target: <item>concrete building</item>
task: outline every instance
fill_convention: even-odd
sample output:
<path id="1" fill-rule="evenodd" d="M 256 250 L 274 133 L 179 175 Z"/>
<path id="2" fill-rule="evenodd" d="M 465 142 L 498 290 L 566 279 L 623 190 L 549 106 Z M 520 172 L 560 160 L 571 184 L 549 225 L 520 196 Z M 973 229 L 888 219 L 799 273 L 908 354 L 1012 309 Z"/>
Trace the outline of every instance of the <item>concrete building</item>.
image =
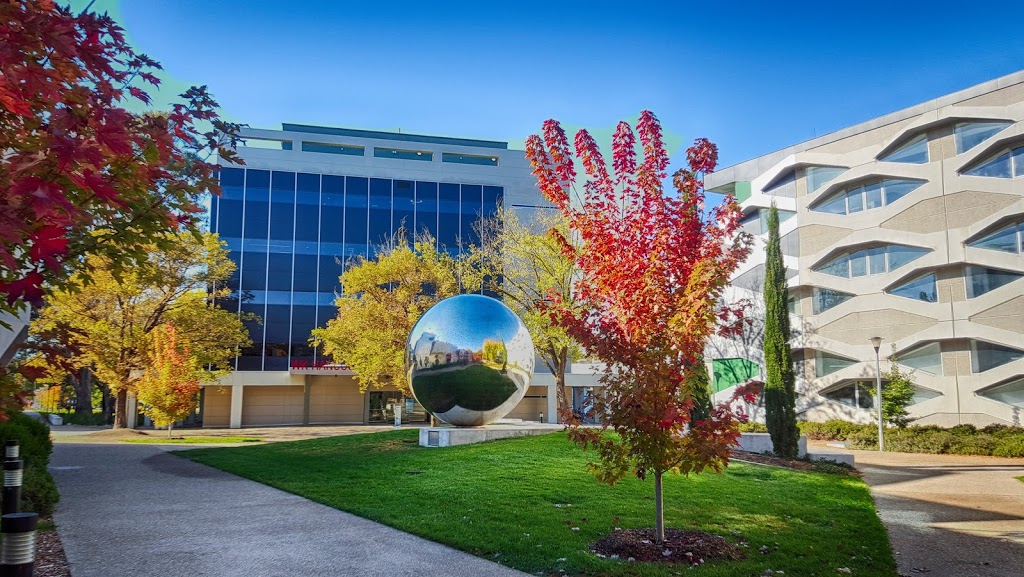
<path id="1" fill-rule="evenodd" d="M 239 269 L 228 285 L 245 299 L 220 304 L 262 317 L 262 324 L 247 323 L 254 346 L 242 351 L 230 376 L 203 388 L 201 417 L 204 426 L 233 427 L 272 425 L 386 422 L 392 416 L 388 406 L 402 404 L 404 414 L 423 419 L 422 409 L 395 389 L 360 394 L 351 371 L 318 354 L 309 344 L 310 331 L 337 315 L 334 303 L 344 262 L 356 256 L 370 257 L 375 248 L 402 226 L 407 230 L 429 230 L 444 250 L 457 253 L 460 242 L 471 243 L 476 239 L 473 223 L 504 205 L 525 214 L 545 208 L 523 151 L 511 149 L 503 142 L 284 124 L 281 130 L 247 129 L 239 152 L 245 167 L 225 166 L 221 172 L 222 196 L 211 199 L 210 230 L 221 235 Z M 551 421 L 556 417 L 552 376 L 540 374 L 510 418 Z M 594 378 L 581 376 L 573 384 L 593 383 Z"/>
<path id="2" fill-rule="evenodd" d="M 782 246 L 788 274 L 793 325 L 798 333 L 792 343 L 798 378 L 798 411 L 808 420 L 839 418 L 867 422 L 872 416 L 876 353 L 868 339 L 881 336 L 881 371 L 886 372 L 891 353 L 906 371 L 913 371 L 918 393 L 910 410 L 921 424 L 1021 423 L 1024 404 L 1024 153 L 1024 75 L 1022 71 L 720 170 L 706 178 L 709 190 L 735 193 L 745 212 L 744 228 L 758 237 L 754 253 L 735 278 L 731 300 L 750 296 L 755 314 L 763 275 L 765 210 L 775 201 L 780 211 Z M 757 320 L 744 338 L 713 343 L 708 349 L 719 397 L 727 394 L 733 385 L 762 372 Z"/>

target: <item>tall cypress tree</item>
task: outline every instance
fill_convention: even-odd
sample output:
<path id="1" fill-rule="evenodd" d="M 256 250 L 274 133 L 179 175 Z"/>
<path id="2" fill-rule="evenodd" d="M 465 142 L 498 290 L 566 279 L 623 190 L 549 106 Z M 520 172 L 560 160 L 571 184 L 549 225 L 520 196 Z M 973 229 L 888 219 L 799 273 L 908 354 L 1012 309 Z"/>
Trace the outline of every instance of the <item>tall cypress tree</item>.
<path id="1" fill-rule="evenodd" d="M 690 391 L 694 404 L 690 411 L 691 418 L 691 422 L 694 422 L 706 419 L 710 417 L 713 409 L 712 394 L 709 377 L 703 357 L 700 357 L 693 367 L 693 371 L 689 377 Z"/>
<path id="2" fill-rule="evenodd" d="M 788 294 L 785 271 L 780 244 L 778 211 L 773 201 L 769 212 L 764 285 L 765 316 L 764 337 L 764 357 L 767 376 L 764 388 L 767 427 L 771 437 L 775 454 L 781 458 L 795 459 L 798 455 L 799 431 L 796 424 L 795 397 L 795 376 L 793 370 L 789 341 L 791 335 L 787 302 Z"/>

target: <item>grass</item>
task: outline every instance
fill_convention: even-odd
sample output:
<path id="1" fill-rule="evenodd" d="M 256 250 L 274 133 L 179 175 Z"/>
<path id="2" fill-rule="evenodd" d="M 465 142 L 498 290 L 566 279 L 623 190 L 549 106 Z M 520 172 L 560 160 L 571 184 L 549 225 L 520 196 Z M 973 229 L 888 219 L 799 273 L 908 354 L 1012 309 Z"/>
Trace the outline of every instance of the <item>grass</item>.
<path id="1" fill-rule="evenodd" d="M 1021 477 L 1016 477 L 1016 479 L 1022 482 L 1024 482 L 1024 476 L 1019 476 Z"/>
<path id="2" fill-rule="evenodd" d="M 765 568 L 801 576 L 836 576 L 836 568 L 849 567 L 854 575 L 896 577 L 896 568 L 885 530 L 876 513 L 866 485 L 859 478 L 734 463 L 723 476 L 712 473 L 690 477 L 670 476 L 665 478 L 666 526 L 686 529 L 695 528 L 748 544 L 746 560 L 706 564 L 692 569 L 598 558 L 589 552 L 588 544 L 618 527 L 635 528 L 653 526 L 653 483 L 629 477 L 612 488 L 596 482 L 584 467 L 590 455 L 568 444 L 562 433 L 441 449 L 420 448 L 416 443 L 418 431 L 407 430 L 243 447 L 189 450 L 180 455 L 527 572 L 539 574 L 668 576 L 682 574 L 705 577 L 764 575 Z"/>
<path id="3" fill-rule="evenodd" d="M 263 438 L 235 436 L 225 436 L 221 437 L 213 436 L 202 436 L 180 437 L 152 436 L 154 437 L 140 437 L 123 440 L 127 443 L 150 444 L 226 444 L 245 443 L 262 442 Z"/>

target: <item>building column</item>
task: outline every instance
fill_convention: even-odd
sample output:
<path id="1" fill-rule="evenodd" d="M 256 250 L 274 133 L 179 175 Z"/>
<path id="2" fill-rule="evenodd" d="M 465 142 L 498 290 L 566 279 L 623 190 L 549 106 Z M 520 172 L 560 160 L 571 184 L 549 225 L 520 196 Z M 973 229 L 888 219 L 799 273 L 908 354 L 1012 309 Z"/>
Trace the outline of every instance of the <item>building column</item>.
<path id="1" fill-rule="evenodd" d="M 244 385 L 236 384 L 238 385 L 232 385 L 230 414 L 229 421 L 229 428 L 236 429 L 241 427 L 242 419 L 243 395 Z"/>
<path id="2" fill-rule="evenodd" d="M 362 424 L 367 425 L 369 424 L 369 395 L 370 391 L 368 388 L 367 391 L 360 394 L 363 401 L 363 411 Z"/>
<path id="3" fill-rule="evenodd" d="M 303 425 L 310 425 L 310 409 L 311 387 L 311 375 L 304 375 L 303 380 L 304 394 L 303 417 Z"/>
<path id="4" fill-rule="evenodd" d="M 127 396 L 126 409 L 126 428 L 131 429 L 135 429 L 137 425 L 136 418 L 137 420 L 138 404 L 136 395 L 129 392 Z"/>
<path id="5" fill-rule="evenodd" d="M 557 385 L 551 384 L 553 385 L 548 385 L 546 398 L 547 404 L 546 418 L 545 420 L 547 423 L 556 424 L 558 423 L 558 410 L 557 389 Z M 567 393 L 572 390 L 567 387 Z"/>

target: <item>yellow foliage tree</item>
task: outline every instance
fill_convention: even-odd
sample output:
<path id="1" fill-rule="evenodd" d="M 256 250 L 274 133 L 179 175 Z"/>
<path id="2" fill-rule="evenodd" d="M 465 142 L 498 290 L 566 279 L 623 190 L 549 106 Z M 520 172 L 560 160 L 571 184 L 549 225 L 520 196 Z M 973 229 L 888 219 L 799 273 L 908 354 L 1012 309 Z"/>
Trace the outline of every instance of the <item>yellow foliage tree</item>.
<path id="1" fill-rule="evenodd" d="M 561 303 L 570 304 L 575 301 L 571 287 L 578 270 L 573 261 L 564 255 L 553 231 L 568 237 L 568 227 L 563 216 L 555 211 L 537 211 L 528 223 L 522 222 L 513 210 L 501 209 L 494 218 L 485 220 L 480 231 L 481 245 L 471 247 L 466 261 L 464 278 L 476 277 L 475 281 L 501 296 L 504 303 L 522 319 L 528 330 L 542 360 L 554 376 L 560 414 L 564 417 L 573 408 L 565 383 L 565 376 L 570 364 L 582 357 L 582 348 L 564 329 L 553 322 L 549 311 L 542 304 L 554 296 Z"/>
<path id="2" fill-rule="evenodd" d="M 411 247 L 403 234 L 399 234 L 371 259 L 359 259 L 341 277 L 342 295 L 335 301 L 339 314 L 324 327 L 315 329 L 312 334 L 312 342 L 323 347 L 335 362 L 346 364 L 356 372 L 356 379 L 361 391 L 392 385 L 406 392 L 410 391 L 404 369 L 406 342 L 413 326 L 427 309 L 437 302 L 466 290 L 479 290 L 479 284 L 460 285 L 459 259 L 437 250 L 434 238 L 423 234 Z"/>
<path id="3" fill-rule="evenodd" d="M 74 278 L 71 284 L 80 288 L 52 291 L 29 330 L 37 335 L 60 334 L 73 367 L 89 367 L 98 378 L 109 386 L 116 399 L 115 428 L 124 427 L 127 421 L 127 396 L 148 366 L 152 331 L 161 324 L 173 322 L 180 338 L 188 341 L 197 364 L 202 369 L 201 380 L 211 380 L 230 371 L 230 361 L 241 348 L 252 343 L 237 313 L 222 309 L 214 302 L 232 297 L 230 289 L 221 288 L 236 268 L 223 244 L 215 235 L 176 234 L 173 242 L 154 247 L 147 261 L 129 270 L 119 271 L 101 256 L 87 257 L 85 266 L 90 272 L 88 278 Z"/>
<path id="4" fill-rule="evenodd" d="M 56 411 L 61 407 L 62 395 L 62 387 L 59 385 L 51 385 L 37 391 L 35 395 L 36 402 L 42 410 L 52 412 Z"/>

